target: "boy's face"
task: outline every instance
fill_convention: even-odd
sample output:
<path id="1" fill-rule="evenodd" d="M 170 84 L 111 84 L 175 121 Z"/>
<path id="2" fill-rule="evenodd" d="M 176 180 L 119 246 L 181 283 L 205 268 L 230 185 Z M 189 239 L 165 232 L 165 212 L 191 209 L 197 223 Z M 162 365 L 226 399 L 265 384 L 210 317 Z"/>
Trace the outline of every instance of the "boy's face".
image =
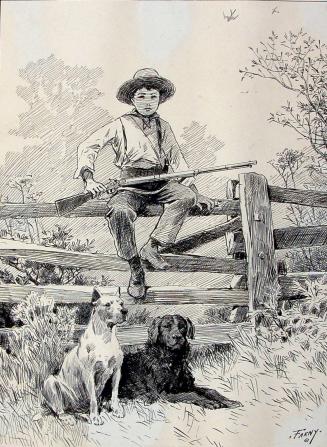
<path id="1" fill-rule="evenodd" d="M 158 90 L 154 89 L 146 89 L 145 87 L 136 91 L 132 100 L 131 101 L 135 107 L 138 112 L 144 116 L 150 116 L 156 112 L 159 106 L 160 94 Z"/>

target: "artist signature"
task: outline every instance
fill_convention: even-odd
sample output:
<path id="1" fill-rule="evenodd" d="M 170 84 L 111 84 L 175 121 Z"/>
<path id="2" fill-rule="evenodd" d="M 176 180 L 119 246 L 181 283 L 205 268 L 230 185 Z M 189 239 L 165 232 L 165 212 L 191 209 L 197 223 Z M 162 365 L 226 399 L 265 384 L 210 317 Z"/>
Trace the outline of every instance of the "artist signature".
<path id="1" fill-rule="evenodd" d="M 311 444 L 319 433 L 322 433 L 322 430 L 318 429 L 307 429 L 306 428 L 302 429 L 294 430 L 290 436 L 289 435 L 289 439 L 295 440 L 296 439 L 301 439 L 304 443 Z"/>

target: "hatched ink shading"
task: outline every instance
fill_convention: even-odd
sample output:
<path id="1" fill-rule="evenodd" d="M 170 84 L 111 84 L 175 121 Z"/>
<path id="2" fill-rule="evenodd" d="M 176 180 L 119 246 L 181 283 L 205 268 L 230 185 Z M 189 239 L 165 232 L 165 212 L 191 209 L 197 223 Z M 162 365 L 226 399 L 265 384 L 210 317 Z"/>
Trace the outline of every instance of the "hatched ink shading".
<path id="1" fill-rule="evenodd" d="M 18 124 L 9 128 L 6 119 L 1 124 L 18 145 L 24 140 L 21 152 L 7 150 L 0 171 L 0 441 L 5 446 L 71 445 L 82 446 L 117 444 L 127 447 L 134 445 L 177 446 L 191 445 L 232 447 L 236 445 L 325 445 L 326 387 L 327 294 L 326 265 L 327 216 L 326 169 L 326 78 L 327 36 L 317 30 L 318 39 L 297 24 L 309 6 L 284 2 L 283 9 L 290 19 L 287 30 L 281 29 L 279 6 L 253 2 L 234 5 L 215 1 L 200 5 L 195 2 L 149 2 L 100 6 L 94 2 L 20 6 L 34 25 L 27 34 L 25 19 L 18 23 L 17 6 L 5 2 L 5 17 L 12 10 L 18 25 L 14 32 L 35 44 L 35 28 L 43 38 L 51 35 L 40 31 L 50 20 L 57 39 L 41 39 L 47 52 L 39 54 L 26 44 L 26 62 L 17 55 L 17 97 L 26 108 L 17 109 Z M 153 40 L 174 49 L 169 62 L 161 60 L 160 48 L 148 56 L 140 33 L 133 31 L 134 21 L 146 24 L 147 49 Z M 263 129 L 273 129 L 283 140 L 263 138 Z M 66 48 L 75 48 L 70 56 L 55 45 L 64 35 Z M 106 56 L 96 59 L 99 34 Z M 313 5 L 317 22 L 323 10 L 319 3 Z M 78 31 L 87 20 L 87 39 Z M 69 17 L 71 25 L 66 31 L 60 27 Z M 123 64 L 112 64 L 124 55 L 129 56 Z M 42 12 L 42 26 L 33 14 Z M 275 23 L 273 32 L 269 32 L 269 19 Z M 189 26 L 197 32 L 195 43 Z M 270 102 L 282 106 L 275 112 Z M 143 20 L 151 9 L 152 20 Z M 110 46 L 103 45 L 110 33 Z M 250 118 L 256 121 L 256 127 L 250 127 Z M 268 160 L 264 151 L 273 151 Z"/>

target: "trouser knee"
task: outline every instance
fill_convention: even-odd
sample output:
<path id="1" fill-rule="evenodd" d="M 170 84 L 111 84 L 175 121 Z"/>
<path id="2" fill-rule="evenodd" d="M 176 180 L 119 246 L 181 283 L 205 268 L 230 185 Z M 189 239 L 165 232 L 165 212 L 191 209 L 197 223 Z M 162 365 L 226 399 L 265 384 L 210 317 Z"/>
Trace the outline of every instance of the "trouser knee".
<path id="1" fill-rule="evenodd" d="M 113 220 L 116 221 L 130 221 L 132 222 L 136 220 L 137 216 L 136 212 L 132 209 L 128 207 L 122 207 L 120 204 L 119 206 L 115 205 L 109 205 L 108 211 L 106 217 L 106 218 L 109 222 Z"/>
<path id="2" fill-rule="evenodd" d="M 195 206 L 197 201 L 197 197 L 195 192 L 190 189 L 187 189 L 183 194 L 183 195 L 178 201 L 185 209 L 189 209 Z"/>

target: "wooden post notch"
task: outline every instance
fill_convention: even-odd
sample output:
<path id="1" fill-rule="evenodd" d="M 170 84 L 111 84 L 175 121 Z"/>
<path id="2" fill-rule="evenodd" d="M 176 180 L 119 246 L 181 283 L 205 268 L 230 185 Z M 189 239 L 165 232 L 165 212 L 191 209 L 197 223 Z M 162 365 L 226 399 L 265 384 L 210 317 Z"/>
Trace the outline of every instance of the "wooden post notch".
<path id="1" fill-rule="evenodd" d="M 267 180 L 264 176 L 253 173 L 239 174 L 240 186 L 240 202 L 242 222 L 247 256 L 248 268 L 248 277 L 249 311 L 251 312 L 264 304 L 272 308 L 276 308 L 279 286 L 278 282 L 277 263 L 275 257 L 272 214 L 268 190 Z"/>

